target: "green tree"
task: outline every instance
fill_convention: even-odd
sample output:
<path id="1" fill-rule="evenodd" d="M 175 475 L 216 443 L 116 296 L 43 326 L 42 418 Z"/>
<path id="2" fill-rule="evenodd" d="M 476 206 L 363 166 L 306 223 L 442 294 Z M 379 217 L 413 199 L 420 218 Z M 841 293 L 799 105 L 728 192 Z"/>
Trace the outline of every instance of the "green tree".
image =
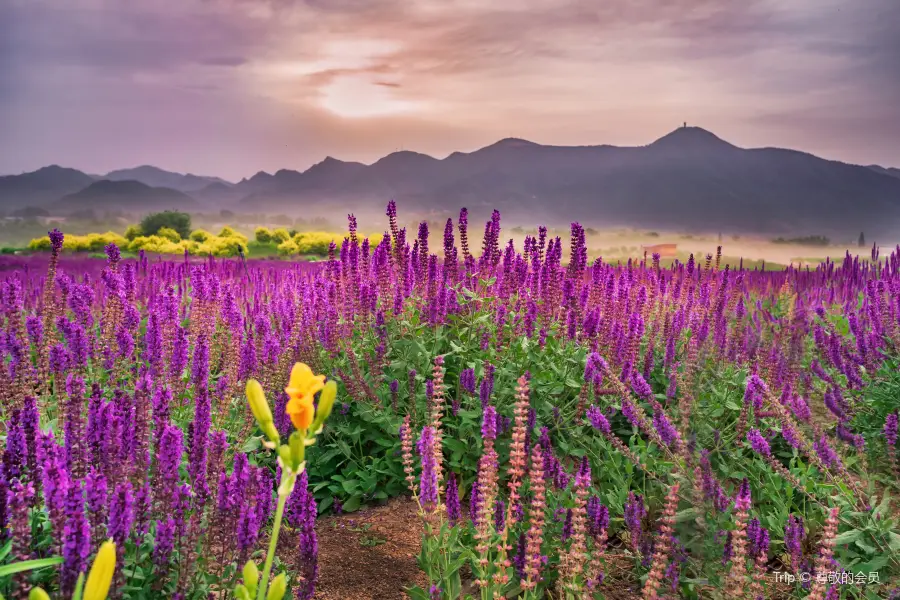
<path id="1" fill-rule="evenodd" d="M 155 235 L 163 228 L 168 228 L 173 230 L 179 234 L 182 239 L 187 238 L 191 232 L 191 218 L 189 214 L 183 212 L 167 210 L 162 212 L 154 213 L 148 215 L 140 222 L 140 227 L 144 235 Z"/>
<path id="2" fill-rule="evenodd" d="M 132 241 L 136 238 L 143 235 L 143 231 L 139 225 L 129 225 L 125 231 L 124 236 L 127 240 Z"/>
<path id="3" fill-rule="evenodd" d="M 265 227 L 260 226 L 255 229 L 255 238 L 257 242 L 263 244 L 267 244 L 273 241 L 273 235 L 272 231 Z"/>

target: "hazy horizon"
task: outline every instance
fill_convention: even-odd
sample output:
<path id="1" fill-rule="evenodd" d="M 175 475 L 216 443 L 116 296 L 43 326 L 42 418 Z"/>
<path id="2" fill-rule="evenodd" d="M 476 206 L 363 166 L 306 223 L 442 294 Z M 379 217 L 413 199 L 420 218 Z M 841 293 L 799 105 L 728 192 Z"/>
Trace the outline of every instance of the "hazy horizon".
<path id="1" fill-rule="evenodd" d="M 633 1 L 539 0 L 485 3 L 472 0 L 305 0 L 167 0 L 139 5 L 100 0 L 71 0 L 63 7 L 53 0 L 0 0 L 0 173 L 15 174 L 55 163 L 95 174 L 147 164 L 174 171 L 238 180 L 260 171 L 303 170 L 327 156 L 368 164 L 400 148 L 441 158 L 455 151 L 469 152 L 510 136 L 550 145 L 646 145 L 688 121 L 740 147 L 785 147 L 848 163 L 900 167 L 900 78 L 895 57 L 900 56 L 900 4 L 892 0 L 755 0 L 727 3 L 711 0 Z"/>

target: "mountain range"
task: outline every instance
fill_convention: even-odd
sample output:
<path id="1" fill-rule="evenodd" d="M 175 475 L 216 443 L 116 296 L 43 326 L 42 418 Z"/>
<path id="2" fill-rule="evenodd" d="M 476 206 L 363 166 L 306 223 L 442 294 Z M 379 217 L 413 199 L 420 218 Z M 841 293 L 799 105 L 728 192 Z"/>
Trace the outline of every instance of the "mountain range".
<path id="1" fill-rule="evenodd" d="M 240 212 L 332 217 L 337 206 L 340 213 L 381 214 L 388 199 L 396 199 L 403 212 L 435 216 L 453 214 L 464 205 L 478 217 L 497 207 L 506 221 L 530 224 L 564 225 L 576 219 L 595 227 L 613 226 L 777 234 L 795 232 L 832 235 L 892 234 L 900 229 L 900 169 L 846 164 L 797 151 L 778 148 L 740 148 L 699 127 L 681 127 L 645 146 L 548 146 L 510 137 L 470 153 L 456 152 L 442 159 L 410 151 L 394 152 L 369 165 L 327 157 L 303 172 L 283 168 L 273 174 L 261 172 L 234 184 L 219 178 L 169 172 L 150 166 L 115 171 L 99 177 L 53 165 L 34 172 L 0 178 L 0 209 L 33 204 L 50 207 L 55 211 L 113 207 L 121 211 L 141 213 L 162 208 L 198 210 L 226 208 Z"/>

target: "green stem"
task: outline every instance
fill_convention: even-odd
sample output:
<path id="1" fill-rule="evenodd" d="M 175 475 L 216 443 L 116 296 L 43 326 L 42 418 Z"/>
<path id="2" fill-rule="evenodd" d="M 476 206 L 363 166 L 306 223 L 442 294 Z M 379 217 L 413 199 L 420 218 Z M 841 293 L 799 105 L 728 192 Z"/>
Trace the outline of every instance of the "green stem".
<path id="1" fill-rule="evenodd" d="M 288 494 L 283 494 L 279 493 L 279 496 L 272 533 L 262 575 L 257 594 L 257 600 L 264 600 L 266 596 L 268 582 L 275 554 L 279 532 Z"/>

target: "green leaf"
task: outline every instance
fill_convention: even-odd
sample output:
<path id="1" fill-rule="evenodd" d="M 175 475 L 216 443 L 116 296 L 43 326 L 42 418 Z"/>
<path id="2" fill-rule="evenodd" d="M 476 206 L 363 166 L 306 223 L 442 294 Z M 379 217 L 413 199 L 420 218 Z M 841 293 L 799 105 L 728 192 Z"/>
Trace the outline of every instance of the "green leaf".
<path id="1" fill-rule="evenodd" d="M 836 536 L 834 540 L 834 545 L 845 545 L 854 542 L 862 535 L 862 531 L 856 529 L 852 529 Z"/>
<path id="2" fill-rule="evenodd" d="M 900 534 L 892 531 L 888 533 L 889 541 L 888 545 L 891 550 L 900 551 Z"/>
<path id="3" fill-rule="evenodd" d="M 430 600 L 431 596 L 423 589 L 417 586 L 406 590 L 408 595 L 410 596 L 411 600 Z"/>
<path id="4" fill-rule="evenodd" d="M 358 510 L 361 504 L 361 496 L 355 495 L 348 500 L 344 503 L 342 507 L 344 512 L 354 512 Z"/>
<path id="5" fill-rule="evenodd" d="M 245 442 L 241 448 L 241 453 L 250 453 L 260 448 L 262 444 L 261 441 L 261 437 L 251 437 Z"/>
<path id="6" fill-rule="evenodd" d="M 678 512 L 675 516 L 675 523 L 679 523 L 687 521 L 694 519 L 698 516 L 699 512 L 696 508 L 692 507 Z"/>
<path id="7" fill-rule="evenodd" d="M 725 407 L 733 411 L 740 411 L 741 407 L 734 402 L 728 399 L 725 403 Z"/>
<path id="8" fill-rule="evenodd" d="M 26 571 L 39 569 L 64 563 L 63 557 L 52 557 L 48 558 L 22 561 L 0 567 L 0 578 L 7 577 L 14 574 Z"/>
<path id="9" fill-rule="evenodd" d="M 861 571 L 865 573 L 877 572 L 888 562 L 889 558 L 886 554 L 875 558 L 869 562 L 855 565 L 854 568 L 857 572 Z"/>

